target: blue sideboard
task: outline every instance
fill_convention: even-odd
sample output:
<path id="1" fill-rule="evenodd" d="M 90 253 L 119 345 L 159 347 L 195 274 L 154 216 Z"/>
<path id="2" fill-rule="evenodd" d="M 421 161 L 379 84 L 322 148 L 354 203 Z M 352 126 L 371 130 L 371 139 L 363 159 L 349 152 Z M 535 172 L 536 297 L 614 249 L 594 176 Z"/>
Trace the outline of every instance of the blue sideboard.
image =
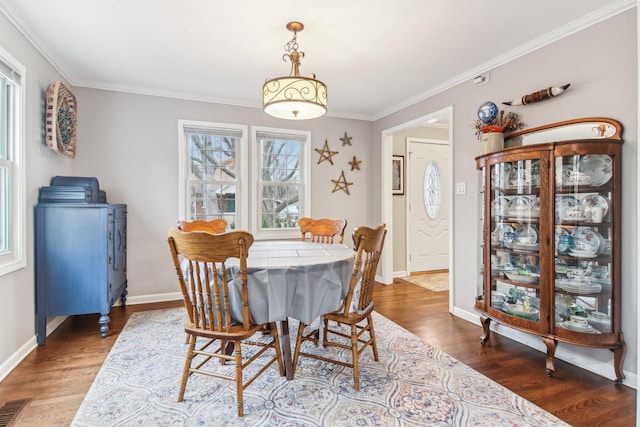
<path id="1" fill-rule="evenodd" d="M 127 290 L 126 259 L 126 204 L 86 203 L 40 203 L 35 207 L 36 275 L 36 296 L 37 342 L 39 346 L 45 344 L 47 317 L 99 313 L 99 326 L 102 337 L 106 337 L 108 332 L 109 314 L 111 307 L 119 297 L 125 306 Z"/>

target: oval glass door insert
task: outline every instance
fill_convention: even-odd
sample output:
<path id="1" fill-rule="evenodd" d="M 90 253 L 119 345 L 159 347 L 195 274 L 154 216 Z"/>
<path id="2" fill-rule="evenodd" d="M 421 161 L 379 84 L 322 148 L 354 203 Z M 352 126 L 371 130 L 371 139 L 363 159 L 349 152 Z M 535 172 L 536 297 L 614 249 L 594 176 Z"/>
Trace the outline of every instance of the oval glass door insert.
<path id="1" fill-rule="evenodd" d="M 442 199 L 442 184 L 440 172 L 436 162 L 434 161 L 430 161 L 425 169 L 424 184 L 424 204 L 427 214 L 430 219 L 435 219 L 440 212 Z"/>

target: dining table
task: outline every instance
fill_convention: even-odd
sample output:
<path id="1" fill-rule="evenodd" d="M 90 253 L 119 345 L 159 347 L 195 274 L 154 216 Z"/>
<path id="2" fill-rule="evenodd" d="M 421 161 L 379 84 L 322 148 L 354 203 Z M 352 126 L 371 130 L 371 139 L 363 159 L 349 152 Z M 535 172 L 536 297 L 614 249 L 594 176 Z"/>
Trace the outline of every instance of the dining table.
<path id="1" fill-rule="evenodd" d="M 285 374 L 288 380 L 293 379 L 294 369 L 292 363 L 288 318 L 297 319 L 308 326 L 324 314 L 337 310 L 348 291 L 356 252 L 345 244 L 318 243 L 309 241 L 280 241 L 255 241 L 249 249 L 247 260 L 247 281 L 250 312 L 255 323 L 259 324 L 274 322 L 278 323 Z M 234 285 L 230 291 L 231 309 L 231 316 L 241 319 L 241 291 L 242 283 L 237 265 L 237 259 L 232 259 L 227 262 L 227 271 L 233 278 Z"/>

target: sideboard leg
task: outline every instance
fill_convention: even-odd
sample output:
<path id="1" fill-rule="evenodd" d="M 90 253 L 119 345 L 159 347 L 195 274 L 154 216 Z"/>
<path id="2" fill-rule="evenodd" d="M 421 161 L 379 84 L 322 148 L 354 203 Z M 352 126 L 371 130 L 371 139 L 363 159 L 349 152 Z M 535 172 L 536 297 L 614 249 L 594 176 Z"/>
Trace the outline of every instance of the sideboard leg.
<path id="1" fill-rule="evenodd" d="M 37 344 L 40 345 L 44 345 L 46 340 L 46 317 L 42 313 L 38 313 L 37 318 Z"/>
<path id="2" fill-rule="evenodd" d="M 610 349 L 614 354 L 614 368 L 616 376 L 615 384 L 620 384 L 625 379 L 622 369 L 622 365 L 624 357 L 626 353 L 626 345 L 624 341 L 624 336 L 622 332 L 619 333 L 620 338 L 620 345 L 615 348 Z"/>
<path id="3" fill-rule="evenodd" d="M 107 337 L 108 332 L 109 328 L 108 324 L 110 321 L 110 317 L 106 314 L 102 314 L 99 319 L 100 329 L 102 339 L 103 338 Z"/>
<path id="4" fill-rule="evenodd" d="M 483 336 L 482 334 L 480 338 L 482 346 L 483 345 L 487 342 L 490 336 L 490 325 L 491 319 L 487 317 L 481 316 L 480 318 L 483 329 Z"/>
<path id="5" fill-rule="evenodd" d="M 555 371 L 554 358 L 557 345 L 557 340 L 551 339 L 552 338 L 540 337 L 543 341 L 547 348 L 546 367 L 546 374 L 551 377 Z"/>
<path id="6" fill-rule="evenodd" d="M 126 306 L 126 297 L 128 293 L 127 288 L 127 284 L 125 284 L 123 291 L 120 298 L 121 300 L 121 306 L 124 307 Z"/>

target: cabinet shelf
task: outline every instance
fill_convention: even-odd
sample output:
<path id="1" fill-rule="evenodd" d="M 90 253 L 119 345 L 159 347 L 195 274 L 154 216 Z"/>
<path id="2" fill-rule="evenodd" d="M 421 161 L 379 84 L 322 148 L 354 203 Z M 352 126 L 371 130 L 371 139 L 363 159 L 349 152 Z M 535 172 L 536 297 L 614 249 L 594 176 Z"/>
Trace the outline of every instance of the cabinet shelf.
<path id="1" fill-rule="evenodd" d="M 620 266 L 621 212 L 620 188 L 622 155 L 620 133 L 609 138 L 564 140 L 549 138 L 553 142 L 510 148 L 476 158 L 479 182 L 480 230 L 479 259 L 482 266 L 475 304 L 483 326 L 482 345 L 490 338 L 490 322 L 495 321 L 513 328 L 539 336 L 547 347 L 546 373 L 551 376 L 555 371 L 554 355 L 558 342 L 612 350 L 617 383 L 623 380 L 622 368 L 625 346 L 621 326 Z M 540 275 L 533 283 L 511 280 L 498 271 L 526 270 Z M 592 206 L 604 206 L 604 217 L 600 222 L 592 221 Z M 557 185 L 563 180 L 589 181 L 599 185 Z M 577 120 L 539 128 L 546 130 L 582 122 Z M 535 301 L 536 309 L 529 311 L 529 301 Z M 576 216 L 576 220 L 560 219 L 567 216 Z M 595 193 L 603 197 L 588 196 Z M 592 167 L 603 165 L 601 170 Z M 509 210 L 519 215 L 509 215 Z"/>

